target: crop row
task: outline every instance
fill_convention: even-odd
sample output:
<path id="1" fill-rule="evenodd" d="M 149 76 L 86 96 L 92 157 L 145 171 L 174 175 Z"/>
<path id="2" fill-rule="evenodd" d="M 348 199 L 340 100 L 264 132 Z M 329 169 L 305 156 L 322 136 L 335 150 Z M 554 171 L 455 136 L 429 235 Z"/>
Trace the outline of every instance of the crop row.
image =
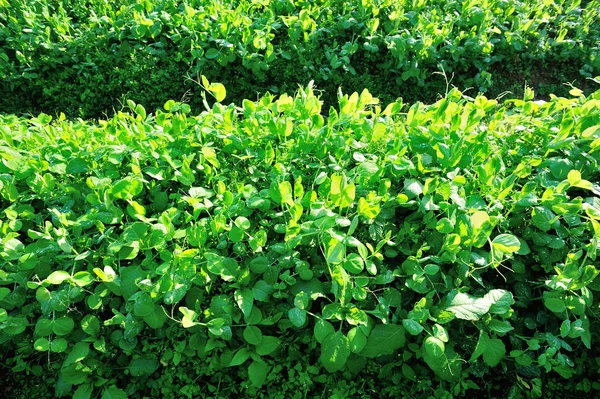
<path id="1" fill-rule="evenodd" d="M 365 87 L 389 103 L 402 96 L 405 100 L 433 101 L 446 92 L 446 79 L 460 88 L 497 94 L 509 89 L 521 93 L 525 82 L 541 90 L 541 94 L 567 94 L 562 83 L 579 81 L 582 88 L 587 79 L 600 73 L 599 39 L 600 25 L 600 4 L 596 1 L 567 0 L 563 1 L 471 0 L 451 1 L 417 0 L 363 0 L 353 3 L 334 0 L 305 1 L 279 0 L 222 2 L 158 0 L 141 2 L 128 0 L 115 2 L 96 0 L 84 2 L 69 0 L 2 0 L 0 9 L 0 109 L 10 113 L 38 110 L 96 117 L 119 107 L 118 101 L 127 98 L 154 109 L 170 98 L 182 99 L 198 107 L 201 89 L 195 82 L 201 74 L 228 85 L 231 99 L 256 98 L 257 94 L 290 92 L 314 79 L 328 104 L 336 104 L 335 94 L 340 85 L 346 92 L 361 91 Z"/>
<path id="2" fill-rule="evenodd" d="M 0 116 L 0 354 L 12 373 L 41 377 L 57 396 L 117 398 L 132 397 L 298 397 L 337 393 L 340 397 L 401 396 L 441 398 L 510 389 L 512 397 L 539 397 L 557 383 L 582 394 L 598 393 L 598 363 L 589 350 L 597 348 L 599 271 L 596 265 L 600 237 L 599 162 L 600 90 L 588 97 L 573 89 L 571 97 L 533 102 L 534 93 L 501 104 L 481 96 L 472 99 L 455 89 L 433 105 L 391 103 L 383 109 L 369 91 L 339 96 L 339 105 L 323 118 L 320 100 L 309 86 L 293 96 L 267 97 L 224 106 L 225 86 L 200 79 L 203 86 L 217 101 L 198 116 L 191 115 L 189 105 L 171 101 L 152 114 L 130 100 L 127 111 L 96 123 L 52 118 L 44 114 L 29 118 Z"/>

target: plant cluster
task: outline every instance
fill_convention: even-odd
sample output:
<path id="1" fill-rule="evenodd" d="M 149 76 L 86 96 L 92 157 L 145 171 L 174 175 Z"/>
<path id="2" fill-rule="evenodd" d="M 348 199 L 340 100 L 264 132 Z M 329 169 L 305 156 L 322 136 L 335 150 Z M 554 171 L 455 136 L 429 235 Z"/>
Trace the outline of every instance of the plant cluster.
<path id="1" fill-rule="evenodd" d="M 600 215 L 598 176 L 600 157 L 600 90 L 587 97 L 574 88 L 569 97 L 536 102 L 530 89 L 521 100 L 498 102 L 480 95 L 473 99 L 454 89 L 433 105 L 392 103 L 383 108 L 368 91 L 338 96 L 339 104 L 322 117 L 322 104 L 310 85 L 293 95 L 267 96 L 224 106 L 225 86 L 202 77 L 201 85 L 217 101 L 198 116 L 191 115 L 190 105 L 169 101 L 152 115 L 131 100 L 126 111 L 95 123 L 41 114 L 35 117 L 0 116 L 0 349 L 10 373 L 42 377 L 55 396 L 80 398 L 173 397 L 391 397 L 450 398 L 457 395 L 490 395 L 509 386 L 510 398 L 539 398 L 559 383 L 580 395 L 599 393 L 598 318 Z"/>
<path id="2" fill-rule="evenodd" d="M 324 93 L 323 98 L 328 105 L 336 105 L 336 90 L 341 85 L 346 92 L 361 91 L 365 87 L 388 103 L 401 97 L 406 101 L 433 101 L 446 92 L 446 81 L 435 73 L 442 72 L 461 90 L 471 88 L 496 95 L 507 90 L 522 92 L 523 83 L 557 95 L 568 95 L 561 83 L 578 81 L 583 89 L 587 79 L 600 74 L 600 2 L 571 0 L 562 1 L 474 0 L 449 1 L 417 0 L 363 0 L 353 3 L 335 0 L 187 1 L 162 0 L 109 2 L 104 0 L 77 1 L 69 0 L 0 0 L 0 108 L 13 114 L 34 110 L 51 114 L 64 111 L 68 116 L 96 117 L 119 108 L 118 99 L 127 98 L 154 110 L 171 98 L 182 99 L 200 109 L 200 88 L 193 83 L 201 74 L 225 84 L 234 98 L 257 98 L 257 94 L 291 92 L 313 80 Z"/>

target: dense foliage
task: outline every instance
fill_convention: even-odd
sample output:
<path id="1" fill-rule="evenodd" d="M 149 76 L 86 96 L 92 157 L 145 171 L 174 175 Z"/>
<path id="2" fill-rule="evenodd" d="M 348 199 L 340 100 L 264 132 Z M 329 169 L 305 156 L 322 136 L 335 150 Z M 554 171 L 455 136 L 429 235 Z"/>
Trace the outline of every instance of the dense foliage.
<path id="1" fill-rule="evenodd" d="M 600 2 L 573 0 L 551 1 L 491 0 L 363 0 L 356 2 L 333 0 L 268 0 L 254 1 L 186 0 L 119 1 L 99 0 L 0 0 L 0 108 L 4 113 L 43 112 L 50 114 L 64 112 L 69 116 L 97 117 L 120 108 L 119 100 L 130 99 L 153 110 L 169 99 L 179 99 L 199 109 L 199 85 L 194 83 L 201 74 L 226 84 L 233 99 L 257 99 L 259 94 L 292 92 L 314 79 L 327 105 L 335 105 L 338 86 L 349 92 L 367 88 L 388 103 L 401 97 L 406 101 L 435 101 L 446 92 L 447 79 L 462 90 L 471 87 L 473 97 L 479 91 L 487 92 L 490 98 L 508 90 L 520 97 L 526 83 L 541 95 L 568 95 L 563 83 L 570 82 L 585 90 L 589 78 L 600 74 Z"/>
<path id="2" fill-rule="evenodd" d="M 134 102 L 111 118 L 96 123 L 39 117 L 0 116 L 0 349 L 3 365 L 15 374 L 43 380 L 34 397 L 119 398 L 163 397 L 249 397 L 286 398 L 320 397 L 490 397 L 499 391 L 514 398 L 552 397 L 560 387 L 580 396 L 599 394 L 598 314 L 600 218 L 598 175 L 600 158 L 600 90 L 587 98 L 573 88 L 571 97 L 535 102 L 529 89 L 522 100 L 499 102 L 480 96 L 472 99 L 455 89 L 433 105 L 392 103 L 382 109 L 368 91 L 339 96 L 339 105 L 323 117 L 321 103 L 310 86 L 295 94 L 224 105 L 225 87 L 202 79 L 202 85 L 217 101 L 196 117 L 187 105 L 170 101 L 152 115 Z"/>

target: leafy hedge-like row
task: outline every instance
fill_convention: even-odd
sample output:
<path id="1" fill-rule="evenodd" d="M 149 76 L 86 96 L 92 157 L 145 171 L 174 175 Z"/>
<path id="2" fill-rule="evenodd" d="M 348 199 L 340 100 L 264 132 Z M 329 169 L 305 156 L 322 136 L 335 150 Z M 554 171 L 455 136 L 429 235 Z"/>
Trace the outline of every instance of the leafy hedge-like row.
<path id="1" fill-rule="evenodd" d="M 579 81 L 582 89 L 586 78 L 600 74 L 600 4 L 597 0 L 537 1 L 497 0 L 474 1 L 392 0 L 364 0 L 352 3 L 334 0 L 198 1 L 151 0 L 146 2 L 93 0 L 83 3 L 78 0 L 0 0 L 0 109 L 6 113 L 20 113 L 33 109 L 48 113 L 61 112 L 76 116 L 95 117 L 119 107 L 118 101 L 125 97 L 153 109 L 174 97 L 199 107 L 199 87 L 192 82 L 201 74 L 226 84 L 233 99 L 256 98 L 256 93 L 293 91 L 312 80 L 324 91 L 324 101 L 334 105 L 339 85 L 347 92 L 369 90 L 389 103 L 400 97 L 410 101 L 434 101 L 447 90 L 445 79 L 433 73 L 443 71 L 461 90 L 469 87 L 496 95 L 506 90 L 521 91 L 525 82 L 544 93 L 568 94 L 562 83 Z"/>
<path id="2" fill-rule="evenodd" d="M 195 117 L 187 105 L 170 101 L 154 114 L 129 101 L 130 110 L 98 123 L 58 120 L 42 114 L 32 119 L 0 116 L 0 349 L 4 368 L 43 378 L 45 387 L 54 386 L 56 396 L 117 398 L 132 397 L 301 397 L 321 395 L 344 397 L 398 396 L 447 398 L 453 395 L 482 395 L 509 389 L 513 398 L 537 398 L 558 384 L 574 392 L 598 394 L 598 318 L 600 206 L 598 179 L 600 136 L 600 90 L 586 98 L 574 89 L 574 97 L 535 102 L 529 89 L 525 98 L 499 104 L 482 96 L 472 99 L 455 90 L 433 105 L 414 104 L 405 113 L 401 103 L 392 103 L 383 110 L 368 92 L 339 97 L 339 109 L 330 108 L 327 120 L 310 86 L 293 96 L 271 97 L 224 106 L 225 87 L 202 80 L 205 88 L 218 99 L 211 109 Z"/>

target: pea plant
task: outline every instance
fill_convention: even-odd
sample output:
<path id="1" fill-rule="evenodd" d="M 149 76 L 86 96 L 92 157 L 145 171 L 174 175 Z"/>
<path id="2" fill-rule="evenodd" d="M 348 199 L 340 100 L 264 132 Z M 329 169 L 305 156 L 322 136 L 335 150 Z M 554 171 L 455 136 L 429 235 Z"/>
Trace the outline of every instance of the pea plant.
<path id="1" fill-rule="evenodd" d="M 298 397 L 336 379 L 337 395 L 370 395 L 366 390 L 440 398 L 509 388 L 511 397 L 538 398 L 558 380 L 585 394 L 598 393 L 595 377 L 600 366 L 592 354 L 598 327 L 598 245 L 600 238 L 600 189 L 598 182 L 600 135 L 600 90 L 587 97 L 574 88 L 569 98 L 555 97 L 546 102 L 536 100 L 530 89 L 522 99 L 500 103 L 480 95 L 472 99 L 455 88 L 434 104 L 392 102 L 384 107 L 368 92 L 338 95 L 338 106 L 329 108 L 327 118 L 311 84 L 291 96 L 266 95 L 257 100 L 225 105 L 226 87 L 202 77 L 204 111 L 195 116 L 187 104 L 170 100 L 152 114 L 133 101 L 109 119 L 94 122 L 41 115 L 34 117 L 0 116 L 0 345 L 3 365 L 13 373 L 47 378 L 57 397 L 94 398 L 152 397 L 173 395 L 218 397 L 223 392 L 251 397 Z M 363 380 L 361 389 L 351 384 Z"/>

